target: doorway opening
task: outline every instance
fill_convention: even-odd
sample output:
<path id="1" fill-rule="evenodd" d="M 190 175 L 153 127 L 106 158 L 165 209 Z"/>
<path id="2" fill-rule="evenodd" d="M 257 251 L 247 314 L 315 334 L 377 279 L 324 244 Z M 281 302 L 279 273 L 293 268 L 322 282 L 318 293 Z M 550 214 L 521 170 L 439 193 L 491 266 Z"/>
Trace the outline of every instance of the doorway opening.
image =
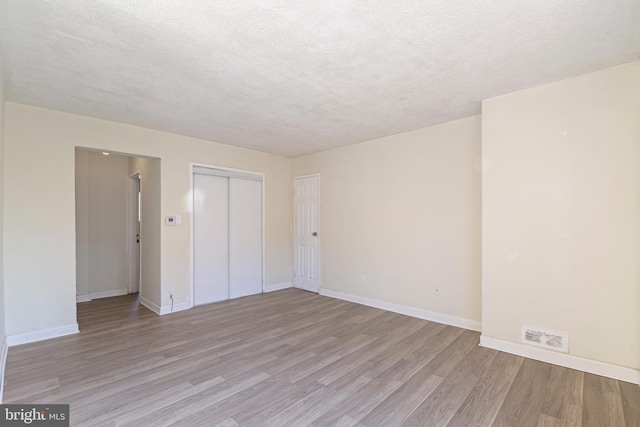
<path id="1" fill-rule="evenodd" d="M 159 277 L 160 263 L 159 255 L 160 233 L 160 160 L 118 153 L 88 149 L 78 147 L 75 152 L 76 192 L 76 301 L 80 303 L 103 298 L 130 295 L 127 300 L 137 305 L 146 295 L 158 291 L 160 285 L 154 278 Z"/>

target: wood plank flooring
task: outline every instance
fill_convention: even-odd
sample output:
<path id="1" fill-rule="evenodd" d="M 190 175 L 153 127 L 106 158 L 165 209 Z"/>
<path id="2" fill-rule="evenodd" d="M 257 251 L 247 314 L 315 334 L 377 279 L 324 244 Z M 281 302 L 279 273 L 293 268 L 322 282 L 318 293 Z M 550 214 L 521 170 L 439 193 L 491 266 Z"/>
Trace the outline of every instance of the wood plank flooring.
<path id="1" fill-rule="evenodd" d="M 640 425 L 640 387 L 480 347 L 477 333 L 291 289 L 206 306 L 159 317 L 138 304 L 135 295 L 103 299 L 77 305 L 80 334 L 10 348 L 6 367 L 4 403 L 70 403 L 72 425 L 93 426 L 289 426 L 520 426 L 595 426 L 636 427 Z"/>

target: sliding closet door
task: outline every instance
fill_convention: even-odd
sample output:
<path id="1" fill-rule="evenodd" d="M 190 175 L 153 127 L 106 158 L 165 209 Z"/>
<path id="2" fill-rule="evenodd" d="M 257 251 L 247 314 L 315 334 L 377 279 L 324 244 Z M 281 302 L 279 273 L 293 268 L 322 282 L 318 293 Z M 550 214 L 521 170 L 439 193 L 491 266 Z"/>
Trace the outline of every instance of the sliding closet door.
<path id="1" fill-rule="evenodd" d="M 194 209 L 194 305 L 199 305 L 229 299 L 229 253 L 228 249 L 229 241 L 229 185 L 227 177 L 199 174 L 194 174 L 193 178 L 194 190 L 193 198 Z"/>
<path id="2" fill-rule="evenodd" d="M 230 298 L 235 298 L 243 296 L 257 294 L 262 292 L 262 182 L 255 180 L 236 178 L 231 177 L 229 183 L 229 262 Z"/>

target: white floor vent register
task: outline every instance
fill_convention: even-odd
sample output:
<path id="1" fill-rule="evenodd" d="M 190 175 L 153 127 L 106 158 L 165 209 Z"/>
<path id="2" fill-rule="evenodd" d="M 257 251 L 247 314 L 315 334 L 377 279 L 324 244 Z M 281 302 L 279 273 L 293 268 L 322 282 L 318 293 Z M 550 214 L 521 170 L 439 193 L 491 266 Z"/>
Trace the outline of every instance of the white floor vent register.
<path id="1" fill-rule="evenodd" d="M 569 337 L 568 332 L 560 331 L 546 330 L 538 327 L 527 325 L 522 325 L 521 330 L 521 342 L 536 346 L 561 352 L 568 353 L 569 349 Z"/>

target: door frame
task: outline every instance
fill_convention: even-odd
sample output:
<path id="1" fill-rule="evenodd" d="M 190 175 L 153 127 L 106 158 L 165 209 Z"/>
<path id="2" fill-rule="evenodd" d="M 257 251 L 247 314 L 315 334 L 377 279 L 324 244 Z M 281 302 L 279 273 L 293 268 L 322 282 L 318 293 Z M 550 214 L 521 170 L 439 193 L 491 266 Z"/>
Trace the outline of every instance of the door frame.
<path id="1" fill-rule="evenodd" d="M 321 220 L 321 173 L 315 173 L 303 175 L 293 177 L 293 214 L 292 235 L 293 242 L 292 246 L 293 250 L 292 256 L 293 254 L 292 264 L 295 270 L 295 247 L 296 243 L 295 228 L 296 215 L 295 202 L 295 183 L 297 179 L 301 179 L 313 177 L 318 177 L 317 206 L 317 215 L 318 223 L 317 227 L 318 239 L 317 274 L 318 282 L 317 293 L 321 295 L 322 274 L 321 267 L 322 263 L 321 246 L 322 241 Z M 295 273 L 292 276 L 291 288 L 295 288 Z"/>
<path id="2" fill-rule="evenodd" d="M 189 280 L 190 284 L 189 307 L 194 308 L 194 273 L 195 269 L 194 250 L 195 241 L 194 234 L 194 213 L 193 208 L 194 202 L 193 198 L 194 186 L 194 167 L 204 167 L 223 171 L 243 173 L 258 176 L 260 177 L 262 186 L 261 191 L 261 250 L 262 272 L 262 293 L 266 293 L 265 241 L 265 229 L 266 225 L 265 220 L 265 200 L 266 178 L 265 173 L 256 171 L 222 166 L 198 162 L 189 162 L 189 191 L 188 196 L 190 225 L 190 244 L 189 248 L 190 268 L 190 275 Z"/>
<path id="3" fill-rule="evenodd" d="M 127 233 L 127 248 L 128 272 L 128 292 L 133 293 L 131 280 L 134 273 L 132 261 L 133 253 L 135 251 L 134 236 L 135 232 L 133 219 L 135 214 L 137 217 L 138 211 L 134 212 L 132 200 L 133 200 L 136 186 L 133 181 L 138 181 L 138 190 L 141 194 L 141 177 L 142 171 L 139 169 L 129 175 L 128 198 Z M 138 263 L 138 289 L 136 292 L 141 295 L 142 279 L 142 223 L 142 215 L 140 215 L 139 220 L 140 223 L 139 228 Z M 143 210 L 139 199 L 137 204 L 139 212 Z M 135 196 L 137 199 L 137 194 Z"/>

